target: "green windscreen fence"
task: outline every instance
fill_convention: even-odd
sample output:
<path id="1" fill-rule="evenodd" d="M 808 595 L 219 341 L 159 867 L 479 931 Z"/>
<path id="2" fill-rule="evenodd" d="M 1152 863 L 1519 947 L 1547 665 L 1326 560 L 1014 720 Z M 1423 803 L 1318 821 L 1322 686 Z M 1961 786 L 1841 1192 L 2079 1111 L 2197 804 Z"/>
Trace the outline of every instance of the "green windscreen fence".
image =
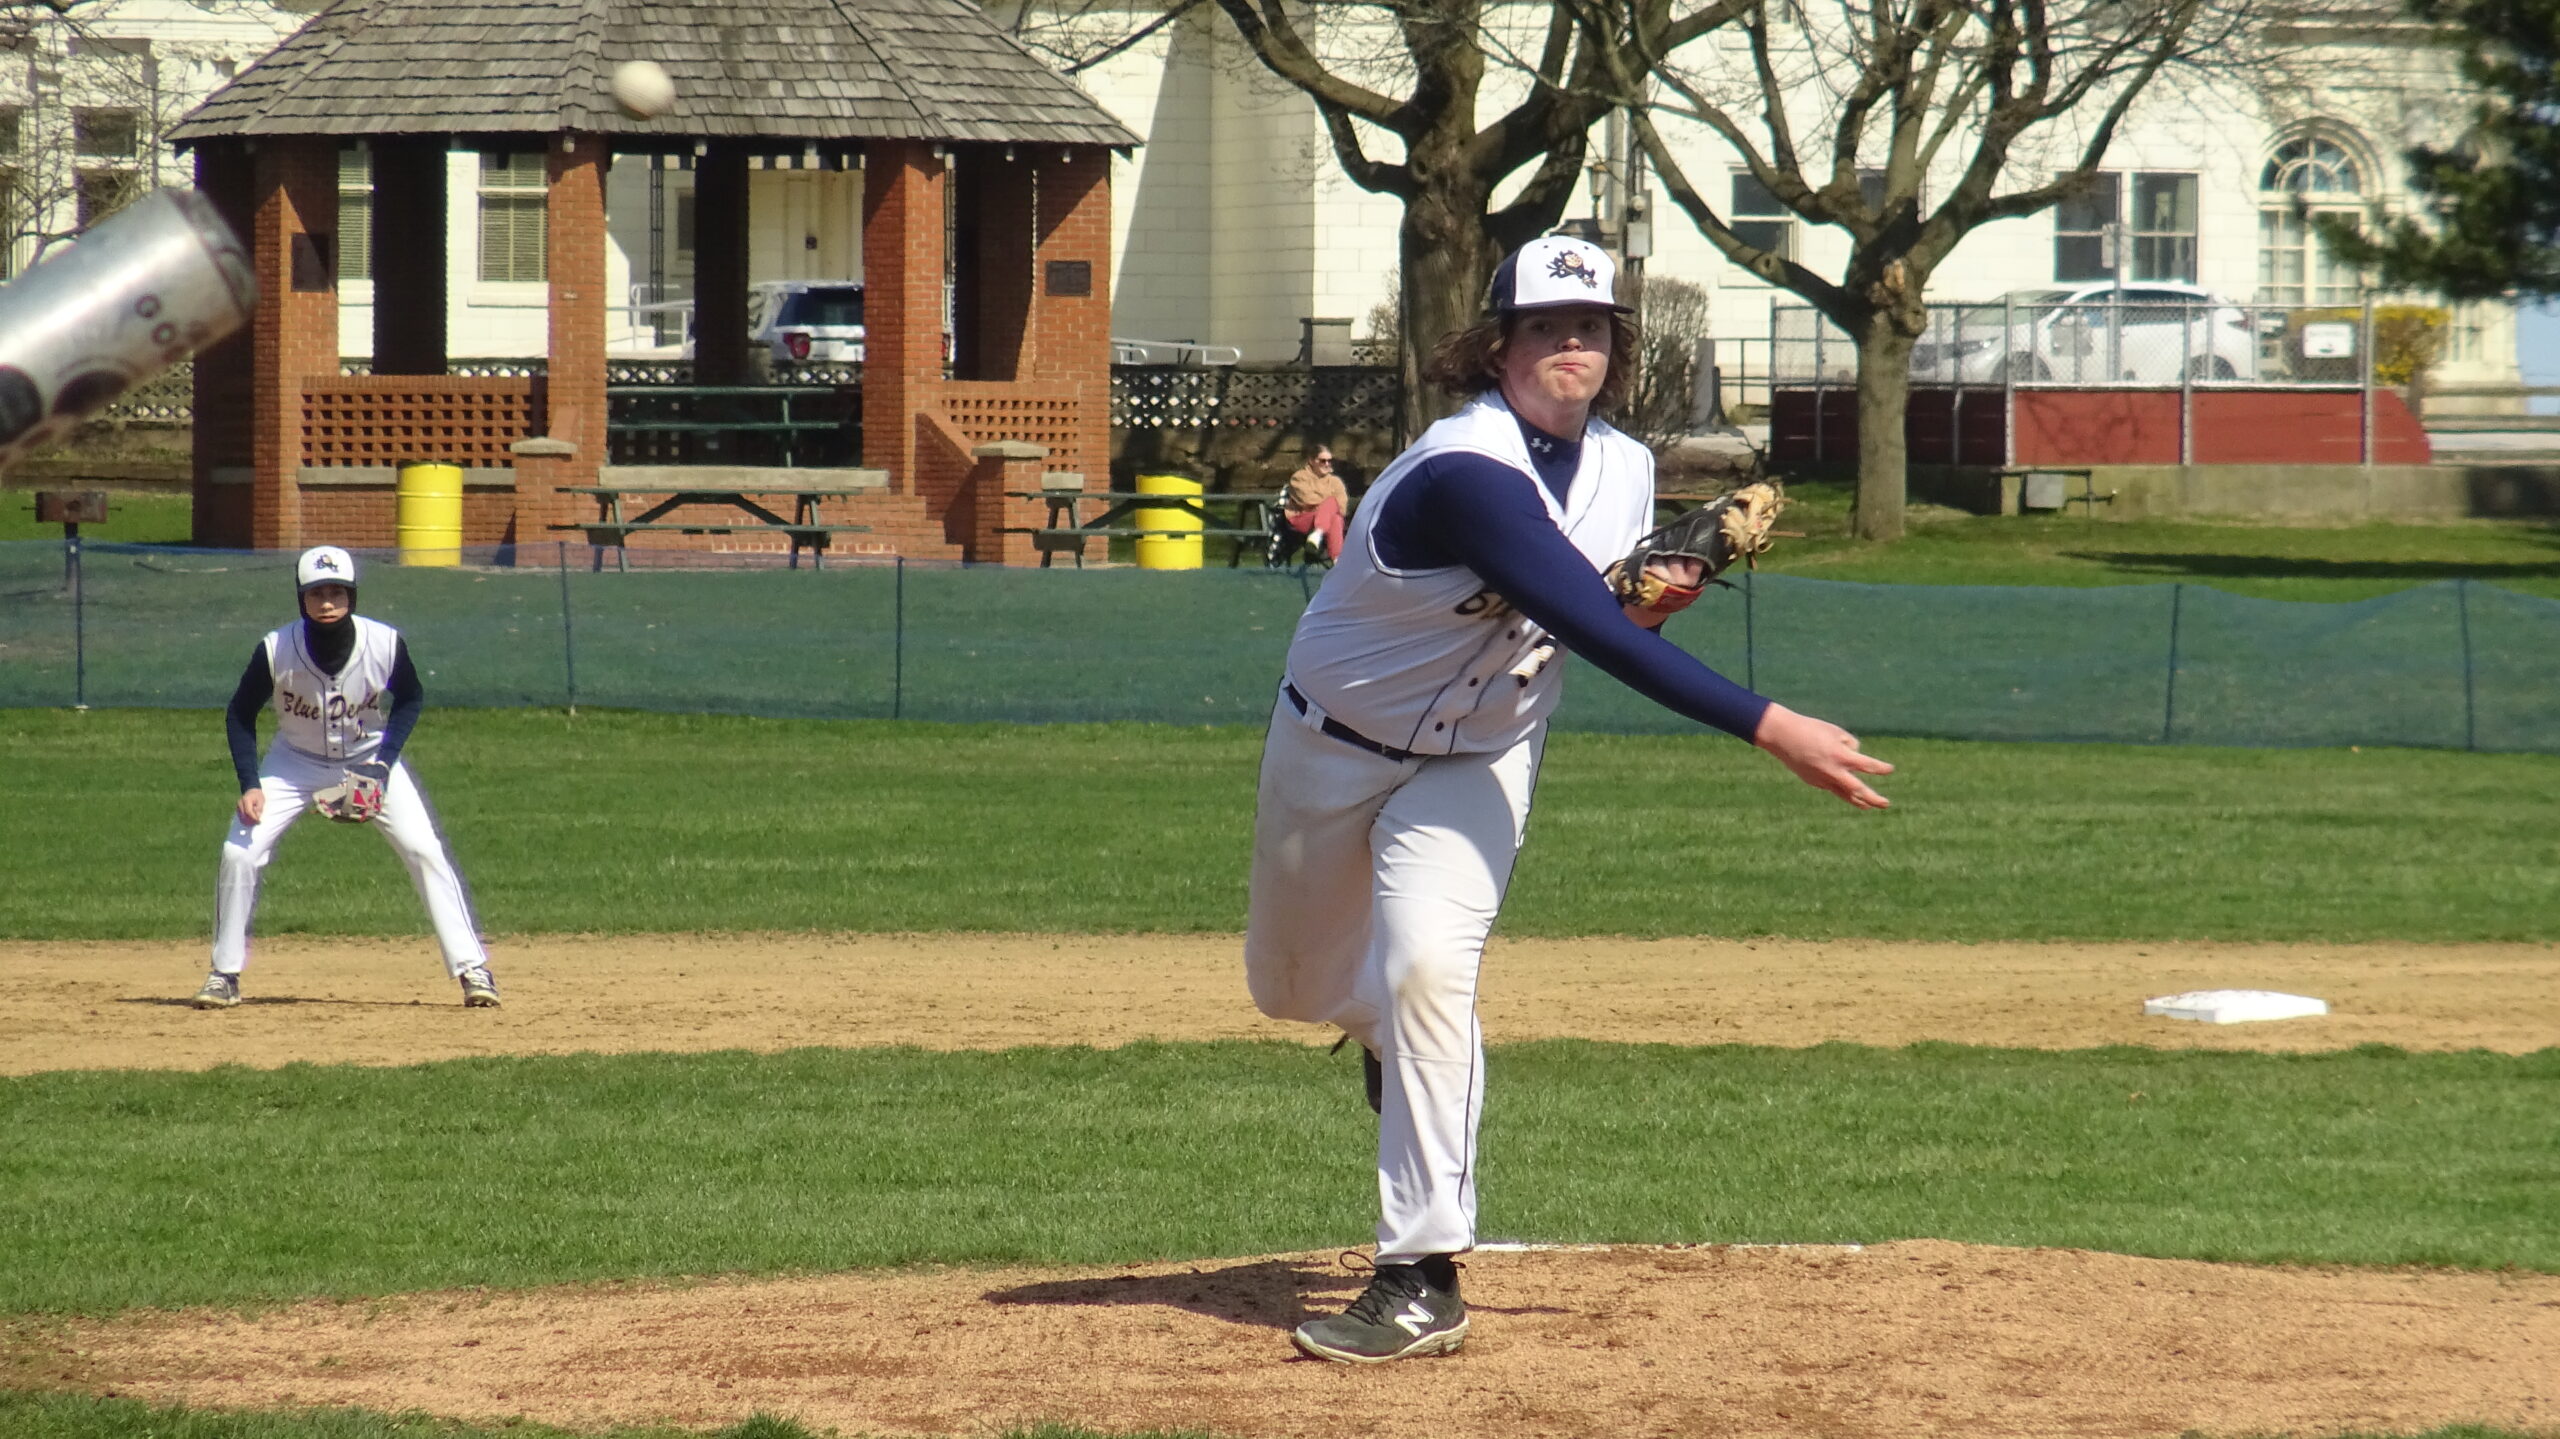
<path id="1" fill-rule="evenodd" d="M 433 704 L 489 707 L 578 705 L 776 716 L 1026 722 L 1258 723 L 1268 714 L 1293 625 L 1322 575 L 1273 570 L 1036 570 L 837 560 L 818 570 L 695 556 L 622 570 L 615 551 L 540 545 L 463 551 L 459 565 L 407 566 L 393 552 L 363 554 L 359 610 L 405 631 Z M 2184 583 L 2085 589 L 1864 585 L 1758 574 L 1676 618 L 1665 633 L 1720 670 L 1794 707 L 1869 733 L 1985 739 L 2291 746 L 2363 744 L 2560 752 L 2560 603 L 2465 581 L 2441 582 L 2354 604 L 2306 604 L 2243 598 Z M 86 544 L 75 574 L 61 544 L 0 543 L 0 705 L 217 707 L 226 701 L 258 636 L 295 615 L 290 554 Z M 1636 734 L 1691 728 L 1584 665 L 1570 675 L 1559 728 Z"/>

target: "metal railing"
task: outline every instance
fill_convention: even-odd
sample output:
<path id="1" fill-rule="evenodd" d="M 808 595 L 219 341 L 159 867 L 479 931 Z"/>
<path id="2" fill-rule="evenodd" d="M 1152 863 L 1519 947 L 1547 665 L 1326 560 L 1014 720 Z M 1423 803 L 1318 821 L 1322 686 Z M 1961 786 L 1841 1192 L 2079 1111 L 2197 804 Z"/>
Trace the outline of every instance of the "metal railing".
<path id="1" fill-rule="evenodd" d="M 1913 348 L 1910 369 L 1914 383 L 1974 387 L 2033 386 L 2171 388 L 2194 385 L 2351 389 L 2373 384 L 2377 354 L 2374 306 L 2276 306 L 2235 304 L 2132 287 L 2066 300 L 2014 296 L 1991 302 L 1930 304 L 1926 329 Z M 1770 373 L 1781 385 L 1855 385 L 1858 364 L 1856 343 L 1848 333 L 1809 305 L 1772 304 Z"/>

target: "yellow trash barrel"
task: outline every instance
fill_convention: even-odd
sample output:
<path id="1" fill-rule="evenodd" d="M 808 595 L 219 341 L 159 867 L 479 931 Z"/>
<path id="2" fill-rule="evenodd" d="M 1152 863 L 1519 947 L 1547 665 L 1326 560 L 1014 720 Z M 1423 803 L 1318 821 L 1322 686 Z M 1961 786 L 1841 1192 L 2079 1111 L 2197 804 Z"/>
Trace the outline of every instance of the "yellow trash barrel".
<path id="1" fill-rule="evenodd" d="M 1203 563 L 1203 538 L 1197 533 L 1185 535 L 1140 535 L 1135 542 L 1135 560 L 1141 569 L 1199 569 Z M 1133 513 L 1133 522 L 1138 528 L 1198 531 L 1204 527 L 1203 517 L 1187 507 L 1138 507 Z M 1135 480 L 1139 494 L 1202 495 L 1202 483 L 1181 476 L 1139 474 Z"/>
<path id="2" fill-rule="evenodd" d="M 459 566 L 461 557 L 463 501 L 463 470 L 457 465 L 428 462 L 407 462 L 398 467 L 396 537 L 402 564 L 414 566 Z"/>

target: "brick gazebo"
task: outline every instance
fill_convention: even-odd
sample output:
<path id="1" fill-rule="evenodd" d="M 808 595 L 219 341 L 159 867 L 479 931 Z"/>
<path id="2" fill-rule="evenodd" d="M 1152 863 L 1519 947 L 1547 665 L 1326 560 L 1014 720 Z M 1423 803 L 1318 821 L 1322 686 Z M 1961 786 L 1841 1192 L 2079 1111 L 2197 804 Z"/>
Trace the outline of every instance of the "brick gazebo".
<path id="1" fill-rule="evenodd" d="M 960 0 L 340 0 L 190 114 L 173 138 L 194 154 L 198 186 L 249 240 L 265 295 L 250 331 L 201 356 L 196 366 L 195 541 L 234 548 L 393 542 L 396 465 L 432 459 L 466 467 L 466 544 L 548 541 L 552 524 L 592 517 L 593 505 L 555 489 L 606 479 L 607 172 L 617 152 L 696 171 L 695 381 L 721 385 L 748 380 L 748 172 L 754 164 L 860 171 L 866 336 L 861 403 L 863 465 L 889 474 L 889 490 L 855 517 L 875 525 L 874 550 L 1024 562 L 1040 504 L 999 498 L 1052 469 L 1108 486 L 1110 152 L 1139 142 L 1106 112 Z M 447 153 L 451 149 L 544 153 L 548 355 L 540 377 L 470 377 L 448 373 Z M 361 141 L 371 152 L 374 353 L 370 376 L 340 373 L 335 263 L 340 147 Z M 617 64 L 652 59 L 672 74 L 680 98 L 668 114 L 636 121 L 613 105 L 606 86 Z M 943 356 L 946 245 L 952 249 L 953 362 Z"/>

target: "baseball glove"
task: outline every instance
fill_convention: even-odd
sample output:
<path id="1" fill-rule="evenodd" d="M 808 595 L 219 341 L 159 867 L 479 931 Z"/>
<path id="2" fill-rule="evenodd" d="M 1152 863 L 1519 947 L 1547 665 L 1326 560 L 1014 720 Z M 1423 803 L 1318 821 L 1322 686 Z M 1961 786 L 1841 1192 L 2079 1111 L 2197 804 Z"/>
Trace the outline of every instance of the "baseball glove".
<path id="1" fill-rule="evenodd" d="M 319 814 L 332 821 L 355 824 L 371 822 L 381 811 L 389 770 L 387 766 L 371 762 L 361 762 L 343 771 L 339 782 L 314 793 L 311 803 Z"/>
<path id="2" fill-rule="evenodd" d="M 1776 484 L 1753 483 L 1692 510 L 1641 538 L 1630 552 L 1610 566 L 1605 576 L 1621 603 L 1668 614 L 1683 609 L 1702 595 L 1705 583 L 1723 583 L 1715 577 L 1738 562 L 1748 567 L 1771 546 L 1771 528 L 1786 501 Z M 1645 571 L 1650 560 L 1682 557 L 1697 559 L 1703 568 L 1699 586 L 1673 585 Z"/>

